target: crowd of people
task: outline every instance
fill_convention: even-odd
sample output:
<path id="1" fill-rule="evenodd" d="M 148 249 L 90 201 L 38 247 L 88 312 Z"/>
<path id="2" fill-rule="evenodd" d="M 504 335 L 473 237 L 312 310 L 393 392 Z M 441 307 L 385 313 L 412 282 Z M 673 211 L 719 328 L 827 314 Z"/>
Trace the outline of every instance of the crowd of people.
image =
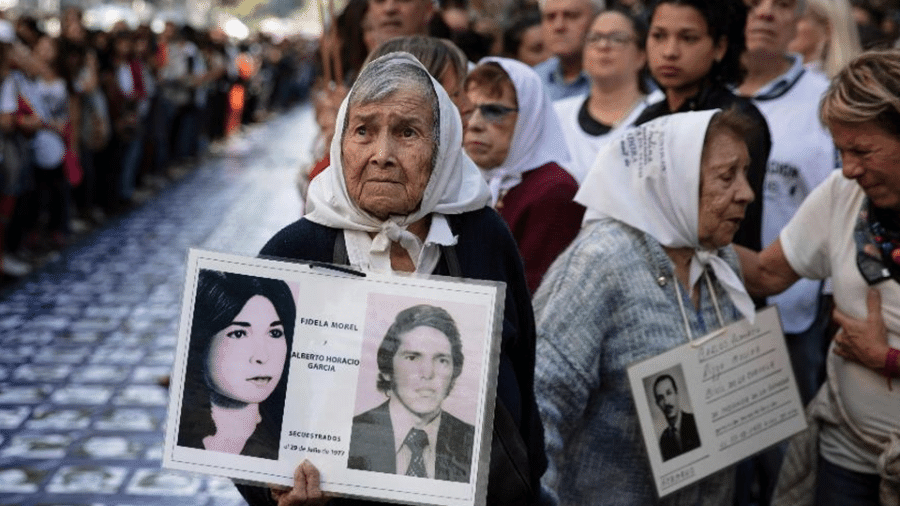
<path id="1" fill-rule="evenodd" d="M 247 125 L 305 99 L 313 80 L 312 45 L 299 39 L 276 39 L 263 35 L 242 41 L 230 40 L 221 29 L 199 29 L 170 22 L 157 34 L 147 25 L 132 27 L 121 21 L 108 30 L 87 29 L 77 8 L 67 8 L 60 13 L 58 35 L 42 28 L 53 24 L 24 15 L 0 21 L 0 133 L 2 137 L 2 177 L 0 181 L 0 245 L 2 272 L 7 279 L 23 276 L 84 233 L 136 205 L 196 165 L 196 161 Z"/>
<path id="2" fill-rule="evenodd" d="M 366 271 L 432 274 L 505 283 L 505 298 L 486 502 L 492 505 L 897 505 L 900 499 L 900 58 L 897 6 L 848 0 L 566 0 L 516 1 L 350 0 L 320 39 L 312 97 L 319 129 L 314 165 L 303 169 L 306 216 L 273 235 L 260 252 L 265 257 L 342 264 Z M 256 108 L 276 108 L 290 99 L 292 87 L 272 76 L 239 115 L 226 98 L 239 86 L 253 96 L 253 72 L 244 73 L 239 55 L 254 56 L 208 34 L 201 43 L 189 28 L 97 34 L 107 45 L 78 45 L 88 34 L 67 16 L 59 39 L 21 28 L 1 38 L 7 61 L 0 128 L 30 145 L 28 162 L 4 173 L 4 252 L 16 252 L 36 235 L 63 241 L 75 211 L 115 210 L 132 200 L 137 182 L 201 151 L 204 139 L 228 135 Z M 810 429 L 663 497 L 658 497 L 626 368 L 747 317 L 769 303 L 778 306 L 791 363 Z M 469 434 L 437 401 L 410 400 L 410 382 L 431 382 L 429 389 L 447 391 L 462 364 L 459 354 L 424 350 L 459 348 L 458 331 L 443 324 L 406 322 L 379 360 L 382 406 L 353 420 L 410 432 L 384 437 L 394 450 L 355 456 L 356 468 L 450 481 L 468 480 L 468 471 L 448 473 L 440 455 L 472 460 L 432 439 L 448 423 Z M 274 380 L 264 395 L 245 396 L 227 385 L 227 372 L 208 357 L 224 352 L 228 323 L 261 310 L 259 338 L 281 365 L 290 351 L 284 312 L 267 292 L 240 289 L 215 325 L 193 331 L 200 427 L 180 444 L 228 453 L 260 455 L 259 443 L 277 438 L 282 419 L 266 419 L 282 396 L 277 365 L 264 374 Z M 664 461 L 697 449 L 697 418 L 677 402 L 683 378 L 661 374 L 651 388 L 666 425 L 659 442 Z M 322 494 L 316 461 L 298 464 L 292 488 L 237 485 L 249 505 L 368 504 L 359 500 Z M 240 437 L 220 431 L 220 417 L 242 412 Z M 432 365 L 412 366 L 397 358 L 435 355 Z M 68 165 L 76 153 L 80 172 Z M 248 66 L 265 68 L 265 57 Z M 93 120 L 102 109 L 108 121 Z"/>
<path id="3" fill-rule="evenodd" d="M 896 5 L 848 0 L 677 0 L 639 1 L 549 0 L 501 3 L 416 0 L 351 0 L 323 37 L 313 98 L 321 134 L 305 190 L 308 215 L 271 238 L 262 255 L 346 264 L 366 270 L 429 273 L 503 281 L 508 284 L 487 504 L 895 505 L 900 497 L 900 401 L 900 329 L 895 316 L 900 297 L 900 170 L 900 55 Z M 768 304 L 778 306 L 791 363 L 811 429 L 660 499 L 655 488 L 625 368 L 746 317 Z M 652 388 L 668 426 L 659 438 L 664 461 L 698 448 L 696 416 L 677 405 L 683 379 L 661 374 Z M 250 504 L 364 504 L 322 493 L 314 460 L 298 465 L 293 488 L 238 486 Z M 410 446 L 401 437 L 386 469 L 399 474 L 429 441 Z M 500 433 L 524 450 L 514 460 L 497 447 Z M 418 413 L 407 405 L 426 432 L 441 410 Z M 402 391 L 386 384 L 386 398 L 404 400 Z M 428 476 L 428 451 L 414 476 Z M 523 481 L 504 480 L 512 468 Z"/>

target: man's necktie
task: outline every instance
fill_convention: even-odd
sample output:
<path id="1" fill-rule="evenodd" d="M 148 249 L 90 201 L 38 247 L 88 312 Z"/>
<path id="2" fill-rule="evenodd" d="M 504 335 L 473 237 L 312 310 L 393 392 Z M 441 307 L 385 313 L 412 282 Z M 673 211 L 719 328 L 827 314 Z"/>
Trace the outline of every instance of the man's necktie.
<path id="1" fill-rule="evenodd" d="M 411 452 L 411 459 L 406 474 L 407 476 L 427 477 L 423 453 L 424 448 L 428 445 L 428 436 L 423 430 L 412 428 L 404 440 L 404 444 L 410 448 Z"/>

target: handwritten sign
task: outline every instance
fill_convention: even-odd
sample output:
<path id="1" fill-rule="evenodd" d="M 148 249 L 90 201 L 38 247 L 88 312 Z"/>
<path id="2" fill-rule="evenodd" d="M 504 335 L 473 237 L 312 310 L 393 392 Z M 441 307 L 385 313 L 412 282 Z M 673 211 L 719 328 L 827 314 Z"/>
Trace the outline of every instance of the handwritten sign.
<path id="1" fill-rule="evenodd" d="M 458 280 L 433 276 L 400 276 L 358 273 L 334 266 L 288 262 L 190 250 L 180 326 L 171 383 L 163 467 L 222 476 L 245 482 L 292 486 L 295 467 L 307 458 L 320 470 L 322 490 L 334 494 L 412 504 L 484 505 L 489 464 L 504 293 L 503 283 Z M 415 430 L 427 435 L 433 457 L 415 457 L 402 436 Z"/>
<path id="2" fill-rule="evenodd" d="M 662 497 L 740 461 L 805 429 L 804 412 L 791 367 L 776 306 L 759 311 L 755 325 L 743 320 L 695 341 L 629 367 L 628 373 L 658 494 Z"/>

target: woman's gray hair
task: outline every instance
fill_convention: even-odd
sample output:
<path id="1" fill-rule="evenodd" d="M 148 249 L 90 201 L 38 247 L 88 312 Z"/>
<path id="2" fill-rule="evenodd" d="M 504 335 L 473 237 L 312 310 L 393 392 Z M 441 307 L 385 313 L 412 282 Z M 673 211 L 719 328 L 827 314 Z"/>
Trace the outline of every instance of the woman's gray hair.
<path id="1" fill-rule="evenodd" d="M 439 147 L 440 131 L 440 104 L 430 76 L 425 69 L 411 61 L 386 55 L 371 62 L 364 67 L 348 96 L 347 112 L 345 115 L 341 133 L 342 139 L 346 132 L 349 122 L 349 112 L 352 107 L 379 102 L 386 99 L 403 90 L 414 91 L 426 97 L 432 108 L 433 119 L 432 136 L 434 147 L 432 154 L 431 167 L 433 171 Z"/>

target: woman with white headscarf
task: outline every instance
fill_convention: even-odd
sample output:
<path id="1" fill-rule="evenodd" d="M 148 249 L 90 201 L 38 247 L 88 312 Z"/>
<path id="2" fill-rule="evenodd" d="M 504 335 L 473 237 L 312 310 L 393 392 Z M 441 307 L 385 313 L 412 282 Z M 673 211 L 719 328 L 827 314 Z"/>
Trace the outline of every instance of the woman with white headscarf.
<path id="1" fill-rule="evenodd" d="M 723 505 L 732 503 L 734 473 L 727 469 L 658 500 L 626 371 L 627 365 L 652 357 L 707 334 L 744 316 L 752 319 L 755 307 L 739 279 L 736 254 L 730 244 L 753 194 L 745 176 L 750 159 L 744 139 L 749 121 L 737 112 L 710 110 L 670 115 L 625 132 L 602 150 L 575 199 L 587 207 L 583 231 L 552 266 L 534 299 L 538 336 L 535 388 L 544 425 L 549 465 L 542 484 L 560 505 L 611 504 Z"/>
<path id="2" fill-rule="evenodd" d="M 507 223 L 515 238 L 522 256 L 529 288 L 533 294 L 550 264 L 578 233 L 584 208 L 572 200 L 578 188 L 577 181 L 565 170 L 570 163 L 569 153 L 559 122 L 549 99 L 545 94 L 540 77 L 528 66 L 516 60 L 496 57 L 487 57 L 466 78 L 465 91 L 474 108 L 468 118 L 465 130 L 464 142 L 465 150 L 482 171 L 490 189 L 492 204 Z"/>
<path id="3" fill-rule="evenodd" d="M 462 151 L 462 126 L 460 115 L 447 93 L 409 53 L 390 53 L 366 65 L 337 113 L 336 132 L 331 145 L 331 165 L 310 183 L 307 216 L 278 232 L 261 251 L 262 256 L 346 264 L 362 270 L 385 272 L 413 272 L 506 282 L 506 292 L 491 467 L 488 483 L 489 504 L 532 504 L 545 465 L 542 432 L 533 392 L 534 348 L 535 337 L 532 310 L 516 245 L 501 218 L 488 206 L 489 190 L 476 166 Z M 299 465 L 293 490 L 239 487 L 250 504 L 300 504 L 319 497 L 318 473 L 310 462 Z M 349 499 L 337 499 L 336 504 L 361 504 Z M 518 458 L 508 451 L 511 447 L 522 451 Z M 509 477 L 524 477 L 513 485 Z"/>

